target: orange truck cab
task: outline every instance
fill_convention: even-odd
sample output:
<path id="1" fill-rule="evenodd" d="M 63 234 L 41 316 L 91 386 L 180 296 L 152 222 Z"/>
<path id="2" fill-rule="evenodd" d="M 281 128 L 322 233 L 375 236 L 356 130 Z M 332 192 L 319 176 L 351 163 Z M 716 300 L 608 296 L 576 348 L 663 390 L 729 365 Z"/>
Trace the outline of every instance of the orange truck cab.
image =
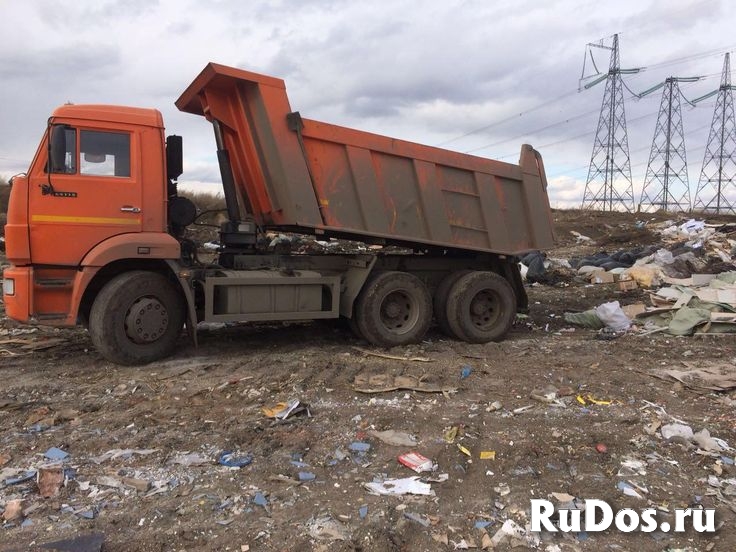
<path id="1" fill-rule="evenodd" d="M 79 321 L 88 324 L 92 299 L 106 282 L 133 266 L 139 269 L 162 267 L 162 262 L 180 259 L 180 243 L 168 232 L 167 201 L 167 183 L 178 175 L 166 175 L 166 154 L 162 116 L 158 110 L 102 105 L 65 105 L 56 109 L 49 120 L 48 128 L 26 175 L 13 177 L 6 228 L 7 256 L 12 266 L 4 271 L 4 299 L 7 315 L 15 320 L 60 326 L 73 326 Z"/>
<path id="2" fill-rule="evenodd" d="M 176 192 L 183 166 L 181 137 L 165 137 L 162 116 L 157 110 L 103 105 L 64 105 L 55 110 L 27 174 L 13 177 L 5 232 L 7 257 L 12 265 L 3 272 L 3 298 L 8 316 L 22 322 L 60 326 L 85 325 L 96 348 L 108 360 L 126 365 L 150 362 L 173 353 L 185 323 L 195 344 L 198 321 L 241 322 L 347 317 L 357 335 L 379 346 L 394 346 L 421 340 L 434 318 L 446 334 L 473 343 L 502 338 L 527 300 L 514 255 L 552 246 L 552 226 L 541 155 L 525 144 L 517 166 L 305 119 L 291 110 L 283 80 L 210 63 L 175 102 L 180 110 L 207 118 L 213 125 L 228 220 L 221 226 L 219 255 L 215 264 L 198 262 L 196 244 L 187 239 L 186 228 L 197 218 L 196 206 Z M 358 250 L 344 254 L 275 253 L 262 238 L 268 229 L 397 246 L 399 250 Z"/>

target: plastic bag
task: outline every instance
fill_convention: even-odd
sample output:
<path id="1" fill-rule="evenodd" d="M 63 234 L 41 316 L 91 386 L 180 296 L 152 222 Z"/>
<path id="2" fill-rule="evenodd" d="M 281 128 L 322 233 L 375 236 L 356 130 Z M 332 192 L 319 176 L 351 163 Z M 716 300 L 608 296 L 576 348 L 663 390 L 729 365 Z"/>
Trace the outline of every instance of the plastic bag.
<path id="1" fill-rule="evenodd" d="M 605 303 L 594 309 L 596 313 L 605 326 L 615 331 L 621 331 L 628 330 L 631 325 L 631 321 L 622 310 L 618 301 L 611 302 Z"/>
<path id="2" fill-rule="evenodd" d="M 669 250 L 665 249 L 660 249 L 654 253 L 654 263 L 660 266 L 668 265 L 674 263 L 674 258 L 672 254 Z"/>

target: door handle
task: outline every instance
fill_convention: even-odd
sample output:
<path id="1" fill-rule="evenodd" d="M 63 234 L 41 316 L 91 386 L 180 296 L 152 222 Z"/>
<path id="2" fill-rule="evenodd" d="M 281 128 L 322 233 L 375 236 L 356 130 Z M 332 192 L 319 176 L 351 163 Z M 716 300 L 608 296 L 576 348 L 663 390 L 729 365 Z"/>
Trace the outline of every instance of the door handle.
<path id="1" fill-rule="evenodd" d="M 140 213 L 141 209 L 137 207 L 127 205 L 120 207 L 120 211 L 123 212 Z"/>

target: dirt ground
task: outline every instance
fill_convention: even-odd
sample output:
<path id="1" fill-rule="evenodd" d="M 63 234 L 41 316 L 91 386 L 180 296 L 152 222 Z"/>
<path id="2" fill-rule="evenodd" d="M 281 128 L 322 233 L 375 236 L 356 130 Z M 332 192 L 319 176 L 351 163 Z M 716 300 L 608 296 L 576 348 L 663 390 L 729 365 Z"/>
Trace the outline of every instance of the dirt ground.
<path id="1" fill-rule="evenodd" d="M 197 350 L 184 337 L 175 357 L 143 367 L 126 368 L 107 363 L 93 348 L 84 330 L 23 329 L 3 316 L 0 322 L 0 424 L 0 470 L 35 470 L 48 461 L 43 455 L 53 446 L 65 451 L 66 482 L 57 497 L 42 498 L 35 479 L 0 487 L 0 507 L 21 498 L 24 515 L 0 527 L 0 550 L 28 550 L 62 539 L 92 536 L 86 547 L 78 541 L 74 549 L 103 551 L 256 550 L 404 551 L 482 549 L 509 519 L 523 527 L 528 523 L 531 498 L 603 499 L 616 508 L 659 508 L 659 520 L 674 522 L 673 509 L 691 506 L 715 509 L 718 532 L 705 536 L 690 529 L 683 533 L 536 533 L 541 542 L 501 540 L 495 549 L 509 550 L 513 545 L 552 552 L 578 550 L 703 551 L 736 549 L 736 474 L 733 450 L 707 454 L 682 439 L 663 440 L 658 425 L 678 421 L 719 438 L 736 449 L 736 392 L 702 392 L 652 375 L 656 369 L 736 365 L 736 335 L 679 337 L 630 333 L 615 340 L 599 340 L 596 331 L 570 327 L 561 317 L 565 311 L 581 311 L 613 299 L 627 305 L 647 298 L 643 290 L 620 292 L 612 285 L 590 285 L 568 276 L 551 285 L 529 285 L 530 313 L 518 320 L 505 342 L 476 345 L 452 341 L 433 329 L 421 344 L 384 351 L 368 347 L 336 324 L 320 323 L 228 327 L 202 331 Z M 663 216 L 555 211 L 557 246 L 550 257 L 563 257 L 657 242 L 655 237 L 634 222 Z M 401 478 L 417 475 L 396 461 L 399 454 L 414 450 L 433 460 L 447 480 L 430 483 L 434 495 L 373 495 L 363 486 L 378 477 Z M 455 391 L 437 393 L 402 390 L 368 394 L 353 389 L 356 375 L 410 375 Z M 293 399 L 309 404 L 309 415 L 296 415 L 276 423 L 261 408 Z M 417 436 L 414 446 L 388 445 L 371 432 L 392 429 Z M 239 469 L 216 462 L 224 450 L 253 462 Z M 570 229 L 595 239 L 597 245 L 578 245 Z M 538 400 L 545 389 L 557 392 L 553 404 Z M 370 355 L 365 351 L 430 361 L 400 360 Z M 356 441 L 370 445 L 364 453 L 350 449 Z M 480 459 L 482 451 L 495 452 L 495 459 Z"/>

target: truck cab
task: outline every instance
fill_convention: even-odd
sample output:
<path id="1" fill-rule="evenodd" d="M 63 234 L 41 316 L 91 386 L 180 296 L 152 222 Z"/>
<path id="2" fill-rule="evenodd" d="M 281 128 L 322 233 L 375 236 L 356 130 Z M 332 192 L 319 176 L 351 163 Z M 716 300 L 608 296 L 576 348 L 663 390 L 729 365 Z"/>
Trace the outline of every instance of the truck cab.
<path id="1" fill-rule="evenodd" d="M 54 111 L 27 174 L 13 177 L 6 229 L 7 256 L 12 266 L 4 272 L 4 299 L 8 316 L 19 321 L 68 327 L 89 320 L 92 296 L 109 281 L 132 265 L 164 268 L 163 261 L 180 259 L 180 244 L 167 230 L 167 175 L 163 120 L 159 111 L 152 109 L 99 105 L 62 105 Z"/>

